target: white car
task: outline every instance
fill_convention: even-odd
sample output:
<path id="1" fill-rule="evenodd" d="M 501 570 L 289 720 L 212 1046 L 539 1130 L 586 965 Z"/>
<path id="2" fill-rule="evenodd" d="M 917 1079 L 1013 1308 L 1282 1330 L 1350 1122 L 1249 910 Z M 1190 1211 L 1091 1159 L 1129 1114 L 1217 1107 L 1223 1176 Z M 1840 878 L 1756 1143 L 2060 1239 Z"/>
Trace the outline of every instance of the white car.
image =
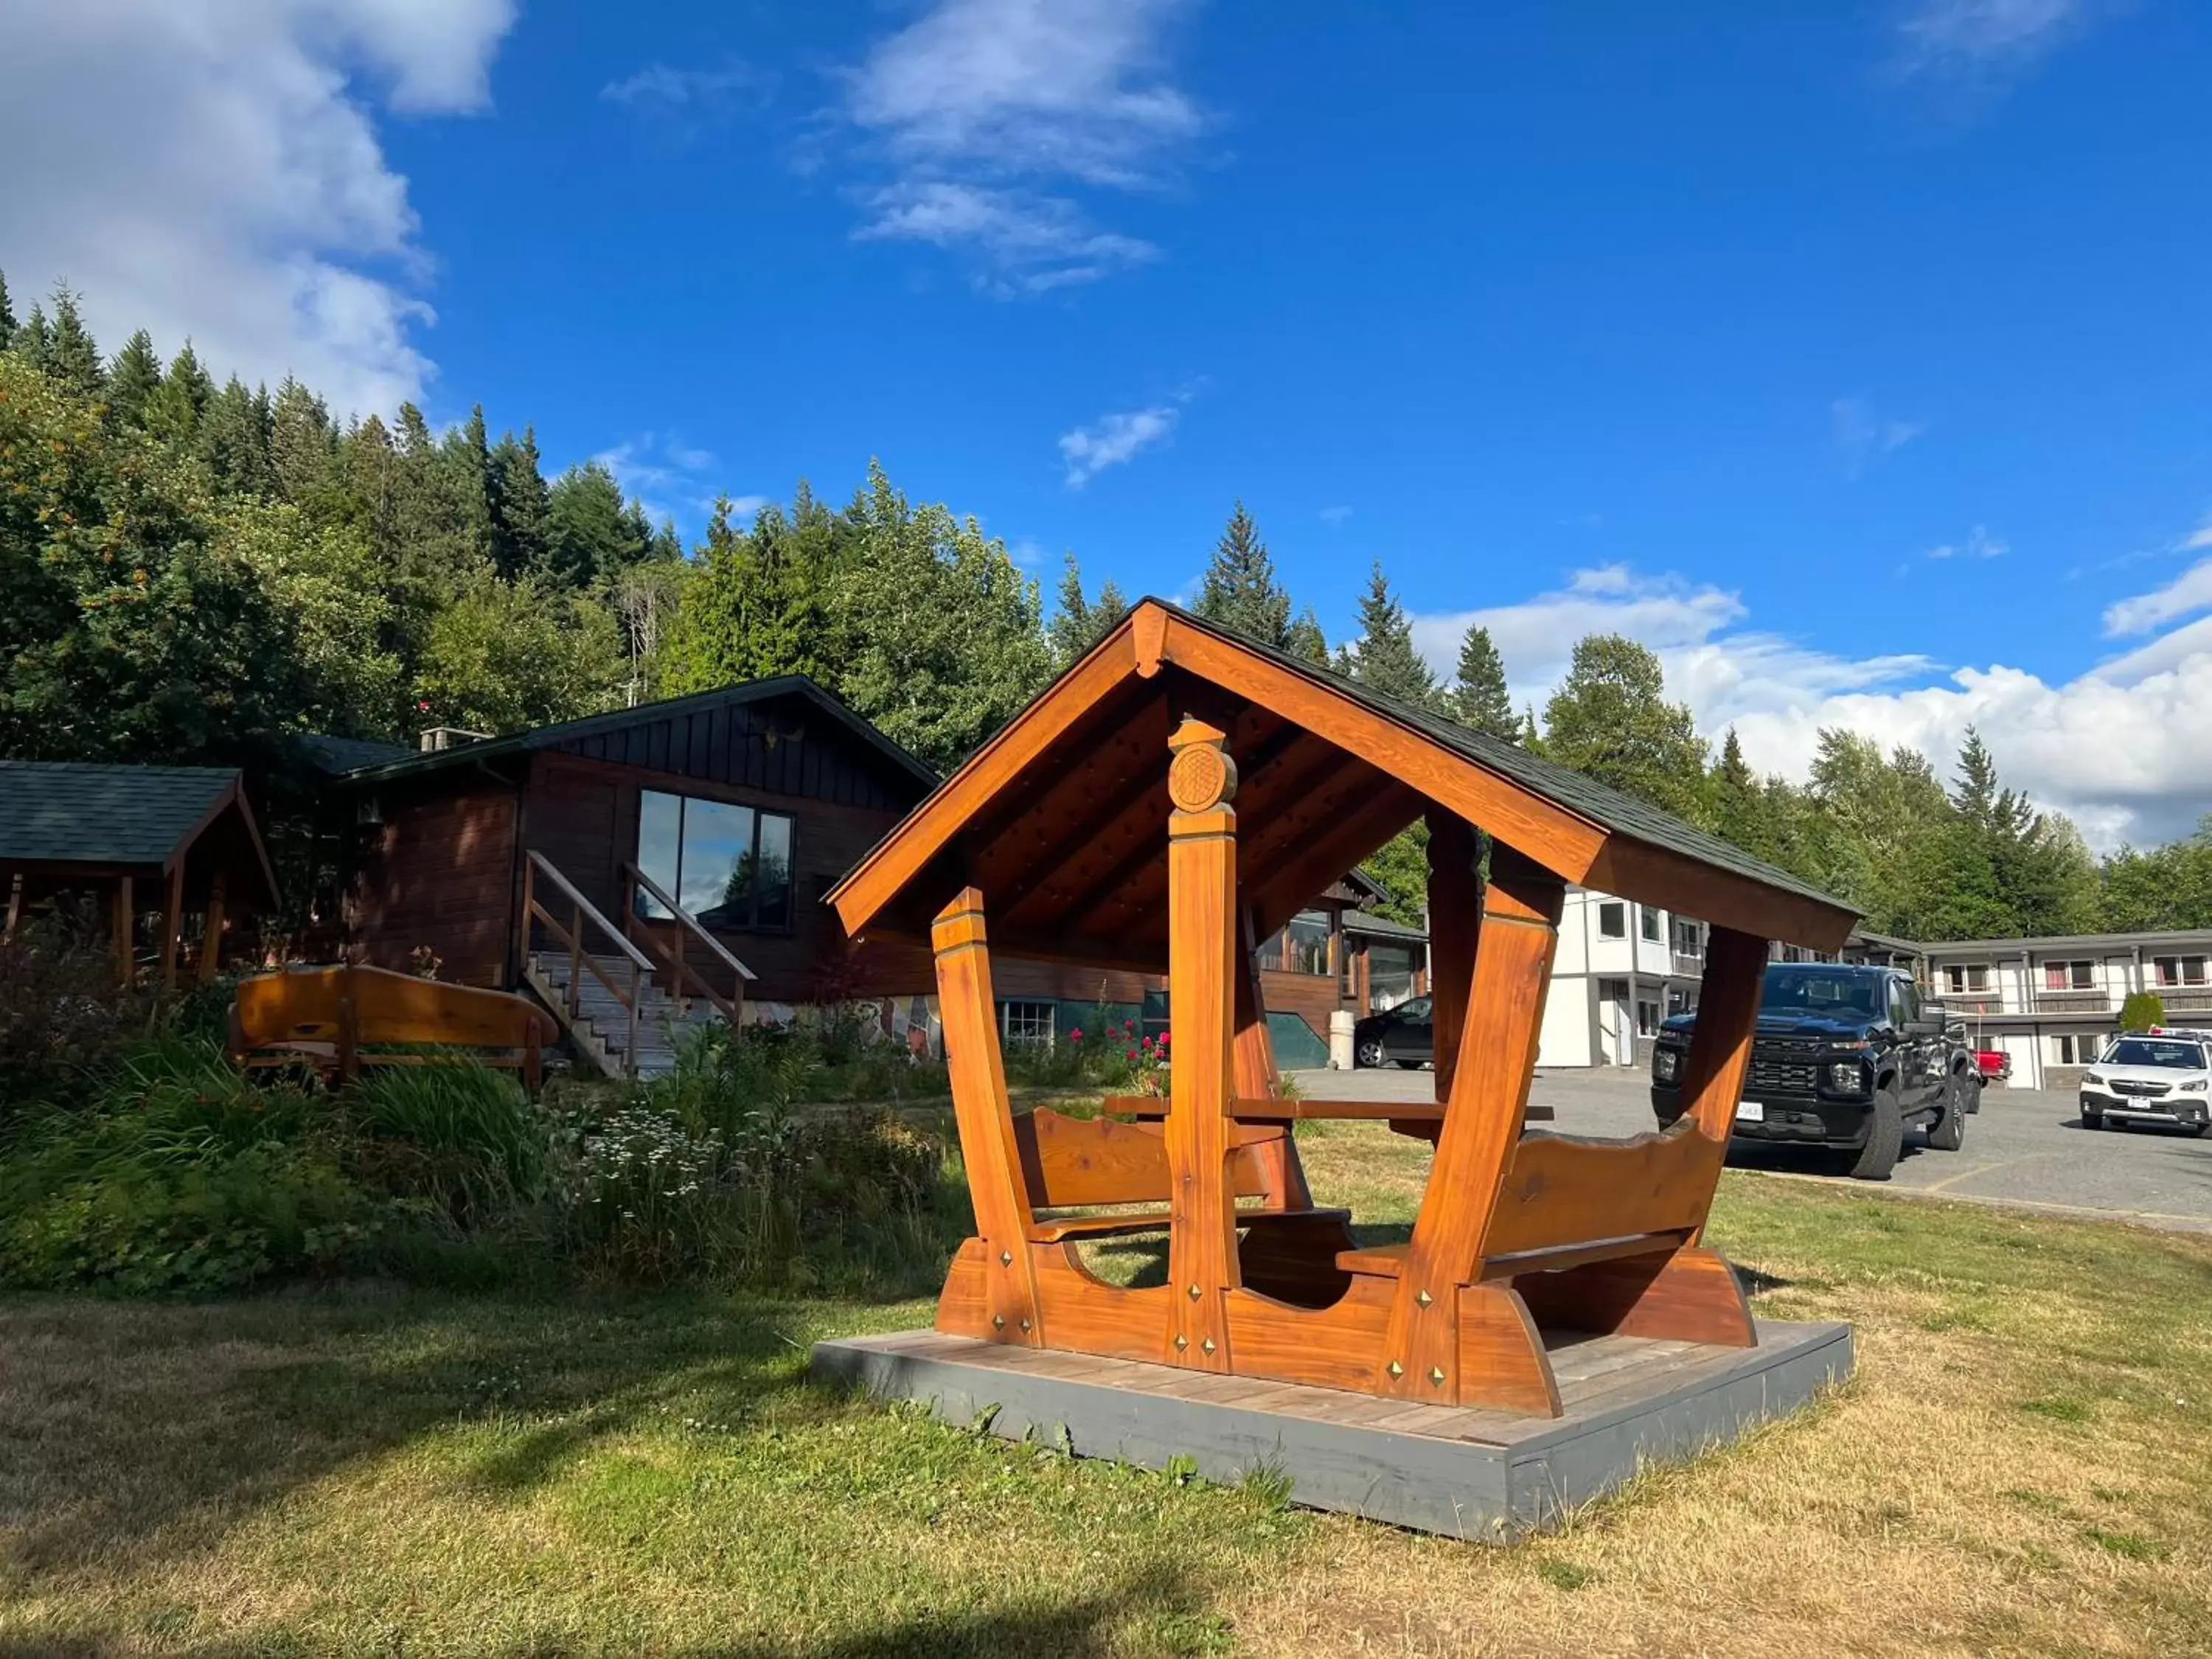
<path id="1" fill-rule="evenodd" d="M 2101 1058 L 2083 1073 L 2080 1086 L 2080 1117 L 2085 1128 L 2141 1122 L 2189 1128 L 2202 1137 L 2212 1127 L 2212 1046 L 2199 1034 L 2123 1035 L 2109 1046 Z"/>

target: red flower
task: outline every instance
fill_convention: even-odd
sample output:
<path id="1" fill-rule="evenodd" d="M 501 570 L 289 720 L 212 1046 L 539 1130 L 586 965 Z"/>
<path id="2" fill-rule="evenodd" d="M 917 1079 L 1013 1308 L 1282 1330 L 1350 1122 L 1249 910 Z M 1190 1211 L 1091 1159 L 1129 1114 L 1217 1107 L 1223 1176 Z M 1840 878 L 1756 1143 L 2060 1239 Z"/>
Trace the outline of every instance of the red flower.
<path id="1" fill-rule="evenodd" d="M 1129 1060 L 1134 1061 L 1139 1058 L 1139 1052 L 1136 1048 L 1131 1048 L 1127 1051 L 1127 1057 Z"/>
<path id="2" fill-rule="evenodd" d="M 1081 1042 L 1084 1034 L 1080 1028 L 1073 1028 L 1070 1033 L 1070 1040 L 1075 1042 Z"/>

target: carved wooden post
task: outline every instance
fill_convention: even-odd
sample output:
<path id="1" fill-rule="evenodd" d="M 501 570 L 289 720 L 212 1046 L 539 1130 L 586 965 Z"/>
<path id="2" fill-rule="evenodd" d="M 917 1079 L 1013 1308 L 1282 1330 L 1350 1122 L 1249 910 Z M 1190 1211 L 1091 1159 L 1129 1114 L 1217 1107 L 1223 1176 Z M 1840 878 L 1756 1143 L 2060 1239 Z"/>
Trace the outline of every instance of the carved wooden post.
<path id="1" fill-rule="evenodd" d="M 1237 921 L 1234 798 L 1237 776 L 1221 729 L 1187 717 L 1170 739 L 1169 833 L 1170 1103 L 1164 1136 L 1170 1171 L 1170 1321 L 1164 1356 L 1170 1362 L 1217 1371 L 1231 1370 L 1225 1296 L 1239 1285 L 1233 1200 L 1224 1178 L 1234 1064 L 1234 987 L 1242 930 Z"/>
<path id="2" fill-rule="evenodd" d="M 177 981 L 178 957 L 181 943 L 184 877 L 184 859 L 180 854 L 168 873 L 162 919 L 161 947 L 161 984 L 165 992 L 173 992 Z"/>
<path id="3" fill-rule="evenodd" d="M 1482 890 L 1477 866 L 1480 838 L 1474 827 L 1456 815 L 1432 806 L 1428 812 L 1428 896 L 1435 1099 L 1444 1103 L 1450 1099 L 1474 971 L 1482 910 Z"/>
<path id="4" fill-rule="evenodd" d="M 1239 940 L 1235 984 L 1233 1092 L 1235 1099 L 1272 1099 L 1280 1094 L 1280 1082 L 1270 1034 L 1252 918 L 1249 907 L 1239 907 Z M 1290 1127 L 1285 1125 L 1280 1139 L 1253 1146 L 1251 1152 L 1267 1180 L 1267 1208 L 1310 1208 L 1310 1198 Z"/>
<path id="5" fill-rule="evenodd" d="M 1711 930 L 1692 1042 L 1684 1061 L 1680 1097 L 1686 1115 L 1693 1118 L 1700 1133 L 1725 1149 L 1749 1064 L 1768 953 L 1767 941 L 1717 926 Z"/>
<path id="6" fill-rule="evenodd" d="M 1519 1297 L 1506 1286 L 1473 1283 L 1504 1171 L 1522 1131 L 1563 898 L 1559 878 L 1495 848 L 1444 1125 L 1398 1282 L 1376 1391 L 1440 1403 L 1492 1403 L 1556 1413 L 1558 1399 L 1540 1343 Z M 1447 960 L 1438 959 L 1434 995 L 1443 995 Z"/>
<path id="7" fill-rule="evenodd" d="M 963 890 L 934 919 L 932 933 L 943 1036 L 960 1140 L 981 1246 L 984 1298 L 990 1321 L 988 1340 L 1038 1346 L 1042 1339 L 1027 1234 L 1035 1217 L 1021 1181 L 996 1019 L 982 894 L 972 886 Z"/>

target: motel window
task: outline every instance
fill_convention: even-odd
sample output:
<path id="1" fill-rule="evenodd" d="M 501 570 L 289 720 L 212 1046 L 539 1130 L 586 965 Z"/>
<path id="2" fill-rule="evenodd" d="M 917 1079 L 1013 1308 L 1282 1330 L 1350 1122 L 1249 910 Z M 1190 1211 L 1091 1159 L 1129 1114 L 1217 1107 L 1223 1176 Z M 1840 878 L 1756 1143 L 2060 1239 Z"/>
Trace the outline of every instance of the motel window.
<path id="1" fill-rule="evenodd" d="M 1656 1035 L 1660 1023 L 1660 1006 L 1656 1001 L 1639 999 L 1636 1004 L 1637 1030 L 1639 1036 L 1650 1036 Z"/>
<path id="2" fill-rule="evenodd" d="M 2161 957 L 2154 959 L 2155 979 L 2159 985 L 2166 987 L 2185 985 L 2201 986 L 2207 982 L 2207 958 L 2201 956 L 2191 957 Z"/>
<path id="3" fill-rule="evenodd" d="M 2046 963 L 2045 966 L 2046 990 L 2083 989 L 2094 988 L 2094 963 L 2087 960 Z"/>
<path id="4" fill-rule="evenodd" d="M 1330 927 L 1328 916 L 1322 912 L 1306 912 L 1297 915 L 1284 931 L 1286 946 L 1285 964 L 1289 971 L 1320 976 L 1329 973 L 1329 944 Z"/>
<path id="5" fill-rule="evenodd" d="M 739 805 L 648 790 L 641 792 L 637 860 L 639 869 L 703 925 L 719 930 L 782 931 L 793 923 L 793 818 Z M 648 893 L 639 891 L 638 913 L 650 919 L 666 919 L 669 912 Z"/>
<path id="6" fill-rule="evenodd" d="M 999 1004 L 1002 1040 L 1007 1047 L 1052 1048 L 1055 1034 L 1055 1005 L 1050 1001 L 1009 1000 Z"/>
<path id="7" fill-rule="evenodd" d="M 1608 939 L 1625 939 L 1626 935 L 1625 903 L 1618 902 L 1608 902 L 1599 905 L 1599 933 L 1601 937 Z"/>
<path id="8" fill-rule="evenodd" d="M 2106 1040 L 2100 1033 L 2060 1034 L 2056 1036 L 2057 1063 L 2066 1066 L 2094 1064 L 2101 1053 Z"/>
<path id="9" fill-rule="evenodd" d="M 1686 987 L 1669 987 L 1666 993 L 1666 1011 L 1668 1018 L 1691 1012 L 1693 1005 L 1692 990 Z"/>
<path id="10" fill-rule="evenodd" d="M 1644 939 L 1656 943 L 1662 939 L 1662 916 L 1661 913 L 1649 907 L 1640 907 L 1641 934 Z"/>
<path id="11" fill-rule="evenodd" d="M 1699 924 L 1693 921 L 1676 919 L 1673 925 L 1674 939 L 1673 949 L 1677 955 L 1693 957 L 1700 955 L 1702 945 Z"/>
<path id="12" fill-rule="evenodd" d="M 1951 994 L 1980 994 L 1988 991 L 1990 981 L 1990 969 L 1986 964 L 1961 965 L 1953 964 L 1944 968 L 1945 987 Z"/>

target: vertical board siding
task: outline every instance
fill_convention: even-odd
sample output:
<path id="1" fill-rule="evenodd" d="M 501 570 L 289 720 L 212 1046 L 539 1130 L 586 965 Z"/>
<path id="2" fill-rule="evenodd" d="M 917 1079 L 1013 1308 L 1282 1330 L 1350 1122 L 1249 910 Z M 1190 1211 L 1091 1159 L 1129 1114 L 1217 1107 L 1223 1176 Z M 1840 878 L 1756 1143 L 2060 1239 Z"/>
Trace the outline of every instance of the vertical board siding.
<path id="1" fill-rule="evenodd" d="M 499 987 L 505 983 L 507 945 L 513 922 L 516 795 L 497 786 L 479 786 L 459 793 L 402 798 L 385 803 L 385 820 L 362 846 L 346 902 L 347 936 L 372 965 L 403 971 L 410 968 L 410 952 L 426 944 L 442 958 L 441 977 L 454 983 Z"/>

